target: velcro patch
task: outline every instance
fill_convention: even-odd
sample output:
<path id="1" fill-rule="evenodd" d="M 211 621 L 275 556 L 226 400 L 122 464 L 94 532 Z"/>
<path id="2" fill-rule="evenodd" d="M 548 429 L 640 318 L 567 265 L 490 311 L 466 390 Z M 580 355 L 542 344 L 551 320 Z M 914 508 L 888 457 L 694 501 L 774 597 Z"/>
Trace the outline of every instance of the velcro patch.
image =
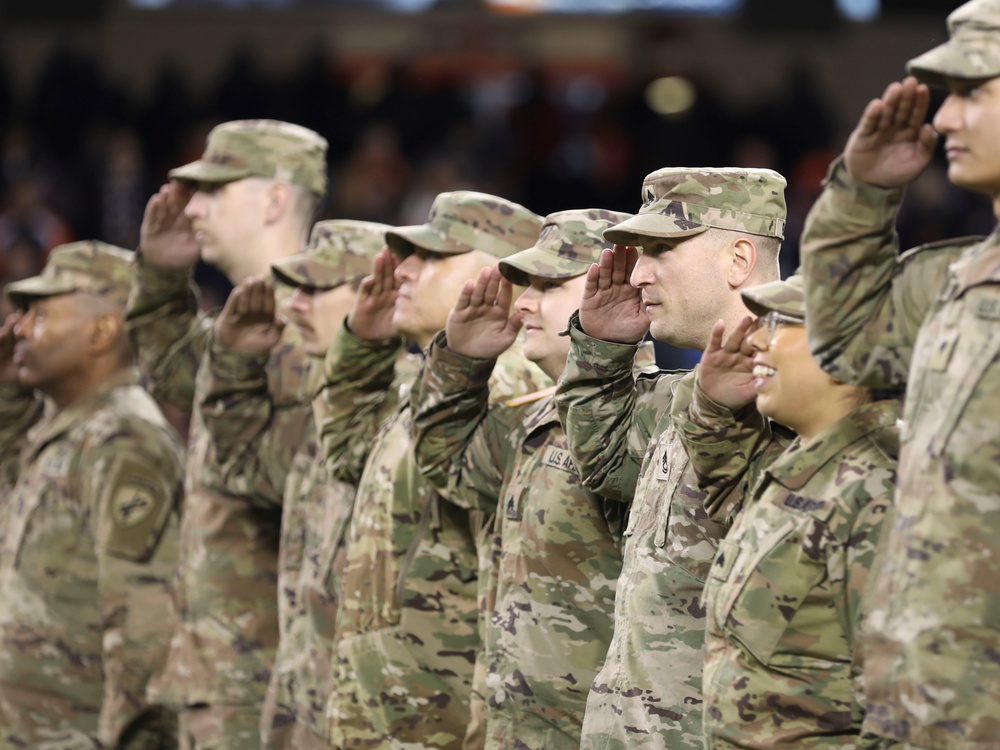
<path id="1" fill-rule="evenodd" d="M 568 450 L 559 448 L 555 446 L 549 446 L 546 450 L 543 456 L 543 462 L 546 467 L 554 468 L 573 473 L 577 473 L 577 469 Z"/>
<path id="2" fill-rule="evenodd" d="M 975 310 L 977 317 L 989 320 L 1000 320 L 1000 298 L 993 297 L 978 300 Z"/>
<path id="3" fill-rule="evenodd" d="M 114 556 L 141 562 L 149 559 L 159 543 L 160 537 L 173 508 L 175 488 L 156 473 L 156 468 L 133 456 L 129 456 L 119 460 L 109 476 L 100 519 L 100 543 L 107 553 Z"/>

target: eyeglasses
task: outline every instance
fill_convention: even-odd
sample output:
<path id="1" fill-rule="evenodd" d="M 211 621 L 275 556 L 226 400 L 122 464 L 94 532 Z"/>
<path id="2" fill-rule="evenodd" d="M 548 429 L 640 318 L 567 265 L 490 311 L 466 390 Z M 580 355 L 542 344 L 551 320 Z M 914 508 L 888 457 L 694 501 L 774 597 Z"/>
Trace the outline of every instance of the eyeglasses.
<path id="1" fill-rule="evenodd" d="M 751 327 L 749 334 L 752 334 L 761 329 L 767 328 L 767 340 L 769 345 L 773 339 L 777 325 L 787 325 L 804 326 L 804 319 L 783 314 L 776 311 L 771 311 L 757 318 Z"/>

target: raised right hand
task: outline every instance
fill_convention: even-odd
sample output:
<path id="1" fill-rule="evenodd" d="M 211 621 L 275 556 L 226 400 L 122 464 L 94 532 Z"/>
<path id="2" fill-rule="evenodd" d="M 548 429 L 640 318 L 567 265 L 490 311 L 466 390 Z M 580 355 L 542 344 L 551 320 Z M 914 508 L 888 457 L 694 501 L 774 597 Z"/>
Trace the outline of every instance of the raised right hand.
<path id="1" fill-rule="evenodd" d="M 9 314 L 0 327 L 0 383 L 17 383 L 17 367 L 13 361 L 14 346 L 16 342 L 13 331 L 15 325 L 21 316 L 21 312 L 14 312 Z"/>
<path id="2" fill-rule="evenodd" d="M 183 212 L 194 190 L 178 183 L 172 182 L 164 185 L 148 200 L 140 231 L 140 248 L 145 258 L 154 265 L 179 268 L 189 268 L 195 265 L 200 257 L 200 247 L 196 240 L 190 221 Z"/>
<path id="3" fill-rule="evenodd" d="M 347 325 L 354 334 L 364 340 L 372 341 L 383 340 L 395 337 L 397 333 L 392 321 L 398 286 L 393 273 L 400 262 L 391 252 L 388 247 L 384 247 L 375 257 L 371 274 L 362 281 L 352 309 L 347 318 Z"/>
<path id="4" fill-rule="evenodd" d="M 928 87 L 911 76 L 902 81 L 889 84 L 881 98 L 870 101 L 847 142 L 844 153 L 845 168 L 852 177 L 862 182 L 885 188 L 901 187 L 913 181 L 929 165 L 937 140 L 937 135 L 932 126 L 924 121 L 928 110 L 930 95 Z"/>
<path id="5" fill-rule="evenodd" d="M 214 335 L 217 343 L 230 350 L 251 354 L 266 354 L 278 343 L 286 323 L 276 315 L 276 305 L 273 285 L 269 280 L 252 276 L 236 286 L 230 294 L 222 311 L 215 322 Z"/>
<path id="6" fill-rule="evenodd" d="M 727 339 L 725 335 L 725 322 L 720 320 L 715 323 L 698 368 L 698 386 L 715 402 L 736 411 L 751 403 L 756 397 L 753 374 L 753 351 L 748 342 L 748 334 L 754 322 L 754 317 L 746 316 L 739 323 Z"/>
<path id="7" fill-rule="evenodd" d="M 499 270 L 493 266 L 482 269 L 476 280 L 466 280 L 455 305 L 447 317 L 446 332 L 448 348 L 464 356 L 483 359 L 495 359 L 513 344 L 522 325 L 520 312 L 510 313 L 513 291 L 511 283 L 503 278 Z"/>
<path id="8" fill-rule="evenodd" d="M 638 250 L 634 247 L 615 245 L 613 250 L 603 249 L 598 263 L 592 264 L 587 274 L 584 292 L 579 311 L 580 324 L 586 334 L 594 338 L 617 343 L 635 344 L 642 340 L 649 329 L 650 321 L 641 302 L 641 292 L 628 282 L 638 259 Z"/>

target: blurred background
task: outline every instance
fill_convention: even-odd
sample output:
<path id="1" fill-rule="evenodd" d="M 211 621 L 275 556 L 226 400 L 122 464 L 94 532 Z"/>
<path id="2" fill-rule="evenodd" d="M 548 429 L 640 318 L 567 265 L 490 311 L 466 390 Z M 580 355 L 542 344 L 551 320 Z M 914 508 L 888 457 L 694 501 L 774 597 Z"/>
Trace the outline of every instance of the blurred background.
<path id="1" fill-rule="evenodd" d="M 73 239 L 96 239 L 135 248 L 144 205 L 172 167 L 198 157 L 209 129 L 220 121 L 251 117 L 279 118 L 311 127 L 329 139 L 331 187 L 321 218 L 354 218 L 398 224 L 421 223 L 438 191 L 474 188 L 508 197 L 541 214 L 568 208 L 600 207 L 634 212 L 643 175 L 663 166 L 755 166 L 776 168 L 788 178 L 789 227 L 782 253 L 785 275 L 798 266 L 798 233 L 831 159 L 836 155 L 866 102 L 903 73 L 905 61 L 946 39 L 945 17 L 960 0 L 249 0 L 0 0 L 0 283 L 36 274 L 51 247 Z M 989 202 L 950 188 L 941 155 L 908 194 L 899 228 L 904 247 L 951 236 L 989 232 L 994 222 Z M 229 289 L 224 281 L 201 268 L 207 306 L 218 305 Z M 662 351 L 663 362 L 685 365 L 689 355 Z"/>

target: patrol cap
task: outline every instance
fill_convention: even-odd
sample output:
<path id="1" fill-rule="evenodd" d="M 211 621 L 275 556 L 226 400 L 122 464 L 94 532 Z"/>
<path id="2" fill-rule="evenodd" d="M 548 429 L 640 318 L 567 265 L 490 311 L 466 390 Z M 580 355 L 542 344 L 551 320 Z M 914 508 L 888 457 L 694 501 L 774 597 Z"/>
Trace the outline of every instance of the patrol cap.
<path id="1" fill-rule="evenodd" d="M 308 245 L 303 252 L 290 256 L 272 264 L 272 272 L 278 282 L 291 286 L 306 286 L 326 290 L 357 281 L 370 273 L 374 256 L 385 246 L 385 233 L 391 226 L 373 222 L 346 220 L 330 220 L 316 223 L 313 228 Z"/>
<path id="2" fill-rule="evenodd" d="M 797 273 L 782 281 L 776 281 L 748 288 L 740 293 L 746 305 L 755 315 L 762 316 L 772 311 L 803 320 L 805 319 L 805 303 L 803 277 Z"/>
<path id="3" fill-rule="evenodd" d="M 59 246 L 52 250 L 45 266 L 39 275 L 8 284 L 4 292 L 17 308 L 26 309 L 33 298 L 41 298 L 73 293 L 84 292 L 100 296 L 125 308 L 132 283 L 134 254 L 130 251 L 98 241 L 80 241 Z"/>
<path id="4" fill-rule="evenodd" d="M 603 236 L 604 230 L 627 219 L 629 214 L 598 209 L 560 211 L 546 216 L 540 233 L 533 246 L 504 259 L 498 265 L 501 274 L 514 284 L 525 286 L 529 283 L 529 275 L 552 279 L 569 278 L 585 274 L 592 264 L 598 261 L 602 250 L 612 246 Z"/>
<path id="5" fill-rule="evenodd" d="M 784 195 L 785 179 L 775 171 L 766 169 L 722 168 L 664 168 L 648 174 L 642 185 L 642 206 L 636 215 L 605 231 L 604 237 L 611 242 L 622 245 L 642 245 L 642 237 L 667 238 L 687 238 L 714 228 L 779 238 L 783 238 L 786 210 Z"/>
<path id="6" fill-rule="evenodd" d="M 986 79 L 1000 76 L 1000 0 L 972 0 L 955 9 L 948 17 L 947 24 L 950 37 L 948 41 L 907 62 L 907 71 L 926 84 L 938 86 L 946 86 L 946 78 L 965 79 Z"/>
<path id="7" fill-rule="evenodd" d="M 224 183 L 254 176 L 280 180 L 301 186 L 320 196 L 325 193 L 327 184 L 326 169 L 327 140 L 310 129 L 282 121 L 259 119 L 230 121 L 213 127 L 208 136 L 205 151 L 200 159 L 169 171 L 169 177 L 180 181 Z"/>
<path id="8" fill-rule="evenodd" d="M 417 248 L 440 254 L 456 255 L 478 250 L 498 258 L 504 258 L 532 245 L 538 237 L 542 224 L 542 218 L 521 205 L 497 196 L 471 191 L 453 191 L 439 194 L 432 203 L 428 219 L 424 224 L 394 228 L 386 233 L 386 242 L 394 254 L 402 258 L 409 256 Z"/>

